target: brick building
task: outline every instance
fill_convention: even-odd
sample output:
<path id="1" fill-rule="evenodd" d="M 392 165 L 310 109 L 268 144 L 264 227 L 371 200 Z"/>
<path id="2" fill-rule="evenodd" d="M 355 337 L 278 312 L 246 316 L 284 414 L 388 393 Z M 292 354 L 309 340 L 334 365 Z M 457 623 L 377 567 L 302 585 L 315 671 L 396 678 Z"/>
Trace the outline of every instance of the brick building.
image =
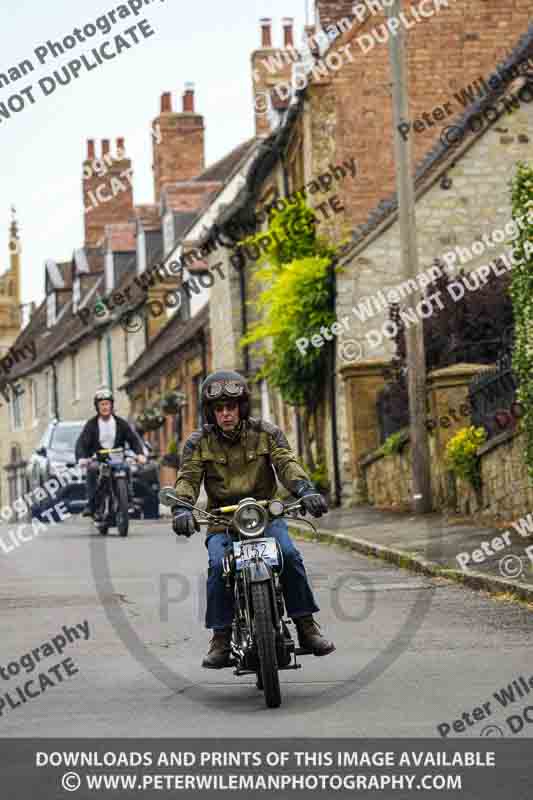
<path id="1" fill-rule="evenodd" d="M 345 210 L 322 224 L 334 240 L 352 239 L 342 259 L 344 273 L 337 280 L 337 318 L 341 318 L 361 296 L 398 281 L 399 245 L 396 231 L 394 235 L 395 185 L 390 67 L 387 43 L 377 41 L 376 29 L 383 31 L 386 16 L 377 10 L 353 13 L 351 3 L 316 0 L 316 16 L 328 35 L 320 36 L 316 29 L 306 29 L 313 57 L 293 47 L 285 25 L 280 48 L 274 46 L 270 20 L 261 20 L 261 47 L 252 54 L 253 85 L 263 104 L 256 100 L 256 131 L 262 142 L 235 199 L 215 218 L 221 226 L 248 220 L 250 208 L 258 208 L 305 185 L 335 165 L 356 159 L 357 180 L 343 180 L 335 189 Z M 411 130 L 419 198 L 427 194 L 420 224 L 421 262 L 427 264 L 453 243 L 475 237 L 509 214 L 506 179 L 517 159 L 530 155 L 530 122 L 527 101 L 510 124 L 487 119 L 478 136 L 471 136 L 458 154 L 440 140 L 444 129 L 458 122 L 479 99 L 488 105 L 496 98 L 520 88 L 491 79 L 498 65 L 509 67 L 522 59 L 522 70 L 526 69 L 531 37 L 528 33 L 528 2 L 519 0 L 511 4 L 503 18 L 497 0 L 458 1 L 410 27 L 407 39 L 411 124 L 429 114 L 431 120 Z M 325 380 L 331 384 L 323 403 L 324 447 L 337 501 L 349 504 L 357 499 L 357 460 L 369 443 L 359 431 L 371 425 L 361 409 L 361 423 L 354 415 L 351 384 L 355 373 L 341 370 L 345 363 L 337 351 L 336 368 Z M 244 366 L 253 374 L 261 362 L 253 353 L 240 352 L 235 342 L 252 320 L 246 301 L 254 298 L 250 282 L 253 267 L 247 266 L 230 283 L 213 286 L 211 301 L 213 308 L 223 308 L 233 327 L 232 346 L 224 348 L 226 362 Z M 356 398 L 375 393 L 374 365 L 362 363 Z M 223 328 L 226 343 L 229 329 L 212 313 L 214 353 Z M 311 206 L 317 209 L 327 196 L 318 192 L 306 196 Z M 298 445 L 298 413 L 294 414 L 293 444 Z M 390 358 L 391 347 L 372 356 Z M 389 234 L 378 244 L 379 231 L 390 229 Z M 287 74 L 292 75 L 293 91 L 287 90 Z M 276 421 L 293 416 L 285 409 Z M 276 407 L 275 396 L 270 398 L 270 407 Z M 370 245 L 372 258 L 364 251 Z M 450 179 L 455 189 L 447 190 Z"/>

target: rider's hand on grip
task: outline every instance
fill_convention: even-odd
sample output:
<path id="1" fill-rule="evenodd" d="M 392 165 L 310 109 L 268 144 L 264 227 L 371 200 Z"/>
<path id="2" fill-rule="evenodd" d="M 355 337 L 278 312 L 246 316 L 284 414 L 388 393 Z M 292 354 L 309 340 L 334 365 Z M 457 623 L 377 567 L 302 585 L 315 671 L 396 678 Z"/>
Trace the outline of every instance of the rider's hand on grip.
<path id="1" fill-rule="evenodd" d="M 181 508 L 177 508 L 173 513 L 173 529 L 176 535 L 181 536 L 185 536 L 188 538 L 194 534 L 199 528 L 198 522 L 195 519 L 191 511 Z"/>
<path id="2" fill-rule="evenodd" d="M 311 493 L 302 497 L 301 498 L 301 502 L 305 511 L 310 513 L 313 517 L 319 517 L 328 512 L 328 506 L 324 497 L 318 493 Z"/>

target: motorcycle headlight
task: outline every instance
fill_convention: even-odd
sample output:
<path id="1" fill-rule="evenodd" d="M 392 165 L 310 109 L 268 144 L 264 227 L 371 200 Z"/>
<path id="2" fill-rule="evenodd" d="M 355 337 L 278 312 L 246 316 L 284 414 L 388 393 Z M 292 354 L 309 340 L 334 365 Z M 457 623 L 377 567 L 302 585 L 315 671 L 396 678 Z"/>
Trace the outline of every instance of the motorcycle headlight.
<path id="1" fill-rule="evenodd" d="M 274 517 L 279 517 L 283 515 L 285 510 L 283 502 L 279 500 L 275 499 L 270 502 L 268 508 L 270 515 Z"/>
<path id="2" fill-rule="evenodd" d="M 233 524 L 240 534 L 246 537 L 255 537 L 261 535 L 265 529 L 268 521 L 268 517 L 266 511 L 254 501 L 245 500 L 240 503 L 238 508 L 233 517 Z"/>

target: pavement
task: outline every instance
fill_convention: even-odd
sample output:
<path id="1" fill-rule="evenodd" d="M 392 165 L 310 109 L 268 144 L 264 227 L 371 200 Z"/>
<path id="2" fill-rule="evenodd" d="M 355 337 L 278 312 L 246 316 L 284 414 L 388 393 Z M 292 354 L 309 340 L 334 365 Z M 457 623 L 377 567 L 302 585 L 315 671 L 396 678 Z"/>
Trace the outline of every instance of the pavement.
<path id="1" fill-rule="evenodd" d="M 310 527 L 300 521 L 290 523 L 291 532 L 298 537 L 346 547 L 364 555 L 373 556 L 425 575 L 446 578 L 465 585 L 473 589 L 486 591 L 492 594 L 512 596 L 529 604 L 533 602 L 533 535 L 522 535 L 511 522 L 494 527 L 480 526 L 462 517 L 447 517 L 436 513 L 417 516 L 409 513 L 382 511 L 371 506 L 358 506 L 351 509 L 333 509 L 326 515 L 313 521 L 317 531 L 316 536 Z"/>

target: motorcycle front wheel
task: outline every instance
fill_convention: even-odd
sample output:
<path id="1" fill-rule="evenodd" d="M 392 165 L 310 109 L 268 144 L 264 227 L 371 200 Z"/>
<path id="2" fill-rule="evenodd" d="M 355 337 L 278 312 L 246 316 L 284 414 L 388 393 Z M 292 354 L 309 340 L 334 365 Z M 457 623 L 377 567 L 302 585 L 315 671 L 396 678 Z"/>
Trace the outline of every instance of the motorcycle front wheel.
<path id="1" fill-rule="evenodd" d="M 260 666 L 260 671 L 258 681 L 258 689 L 261 685 L 264 692 L 266 705 L 270 708 L 278 708 L 281 704 L 281 694 L 277 661 L 275 637 L 272 615 L 270 594 L 268 582 L 263 583 L 253 583 L 251 589 L 257 647 Z"/>
<path id="2" fill-rule="evenodd" d="M 129 523 L 129 514 L 128 512 L 129 506 L 127 481 L 123 479 L 118 479 L 116 485 L 117 498 L 116 498 L 118 507 L 116 514 L 117 526 L 120 536 L 125 537 L 128 535 Z"/>
<path id="3" fill-rule="evenodd" d="M 109 525 L 106 521 L 108 517 L 108 500 L 105 496 L 96 500 L 96 509 L 99 514 L 102 521 L 100 522 L 94 522 L 95 527 L 100 535 L 107 535 L 109 529 Z"/>

